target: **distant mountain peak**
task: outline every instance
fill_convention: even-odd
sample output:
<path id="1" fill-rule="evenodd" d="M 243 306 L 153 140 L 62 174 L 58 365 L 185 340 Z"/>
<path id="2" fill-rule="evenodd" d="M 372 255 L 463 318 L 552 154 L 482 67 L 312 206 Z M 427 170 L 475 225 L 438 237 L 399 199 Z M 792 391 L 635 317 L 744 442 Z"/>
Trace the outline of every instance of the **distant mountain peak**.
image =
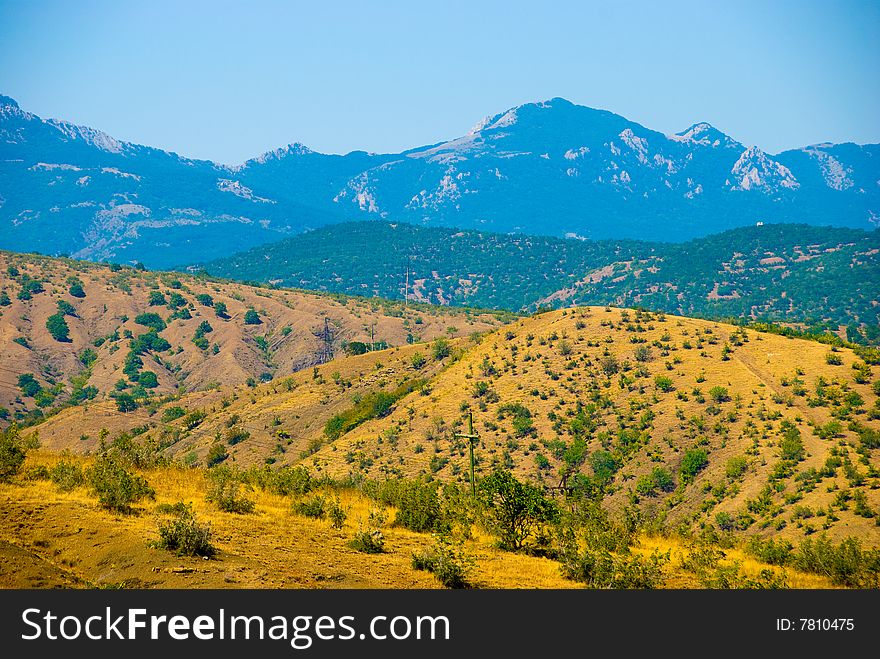
<path id="1" fill-rule="evenodd" d="M 469 137 L 485 130 L 490 130 L 512 126 L 518 122 L 521 115 L 525 112 L 555 109 L 566 107 L 573 107 L 576 105 L 561 97 L 555 97 L 547 100 L 525 103 L 513 107 L 503 112 L 487 116 L 475 125 L 468 133 Z"/>
<path id="2" fill-rule="evenodd" d="M 694 124 L 684 131 L 668 136 L 671 139 L 675 141 L 703 146 L 720 147 L 734 147 L 741 148 L 742 145 L 730 137 L 707 122 L 699 122 Z"/>
<path id="3" fill-rule="evenodd" d="M 265 152 L 247 162 L 254 163 L 258 163 L 262 164 L 274 160 L 281 160 L 289 156 L 302 156 L 317 153 L 300 142 L 296 142 Z"/>
<path id="4" fill-rule="evenodd" d="M 13 98 L 0 94 L 0 107 L 10 106 L 14 108 L 19 109 L 19 105 Z"/>

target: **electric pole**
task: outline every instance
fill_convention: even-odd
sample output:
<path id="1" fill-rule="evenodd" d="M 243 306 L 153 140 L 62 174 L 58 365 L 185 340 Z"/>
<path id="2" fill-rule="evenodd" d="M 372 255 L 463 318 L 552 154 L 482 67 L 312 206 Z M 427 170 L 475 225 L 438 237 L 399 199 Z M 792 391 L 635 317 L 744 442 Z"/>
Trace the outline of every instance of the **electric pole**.
<path id="1" fill-rule="evenodd" d="M 472 499 L 476 497 L 475 478 L 474 444 L 479 440 L 479 436 L 474 433 L 473 426 L 473 417 L 472 412 L 469 412 L 468 417 L 468 434 L 454 433 L 455 438 L 469 439 L 470 474 L 472 495 Z"/>

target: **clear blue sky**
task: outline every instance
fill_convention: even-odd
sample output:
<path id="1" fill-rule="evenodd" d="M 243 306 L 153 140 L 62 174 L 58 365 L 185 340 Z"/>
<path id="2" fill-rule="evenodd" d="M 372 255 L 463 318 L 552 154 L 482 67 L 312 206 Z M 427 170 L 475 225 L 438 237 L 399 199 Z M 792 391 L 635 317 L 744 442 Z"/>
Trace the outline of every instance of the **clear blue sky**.
<path id="1" fill-rule="evenodd" d="M 231 164 L 295 140 L 322 152 L 343 153 L 357 148 L 384 153 L 460 136 L 482 117 L 524 102 L 561 96 L 582 104 L 611 110 L 667 134 L 704 119 L 743 142 L 772 152 L 822 141 L 880 142 L 880 1 L 861 0 L 609 2 L 431 1 L 198 2 L 142 0 L 0 0 L 0 92 L 16 98 L 26 110 L 103 129 L 115 137 Z"/>

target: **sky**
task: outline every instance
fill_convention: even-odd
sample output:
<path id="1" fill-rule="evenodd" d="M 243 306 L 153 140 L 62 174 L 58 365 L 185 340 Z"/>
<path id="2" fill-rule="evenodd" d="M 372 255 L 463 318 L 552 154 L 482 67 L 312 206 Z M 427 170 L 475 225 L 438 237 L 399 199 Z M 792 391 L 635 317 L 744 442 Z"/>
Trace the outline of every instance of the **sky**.
<path id="1" fill-rule="evenodd" d="M 32 113 L 98 128 L 117 138 L 233 165 L 273 148 L 297 141 L 325 154 L 353 151 L 394 152 L 461 136 L 483 117 L 519 104 L 561 96 L 573 102 L 612 111 L 666 134 L 705 120 L 740 141 L 771 153 L 825 141 L 880 142 L 880 8 L 878 0 L 595 1 L 383 0 L 355 2 L 128 0 L 0 0 L 0 94 L 11 96 Z"/>

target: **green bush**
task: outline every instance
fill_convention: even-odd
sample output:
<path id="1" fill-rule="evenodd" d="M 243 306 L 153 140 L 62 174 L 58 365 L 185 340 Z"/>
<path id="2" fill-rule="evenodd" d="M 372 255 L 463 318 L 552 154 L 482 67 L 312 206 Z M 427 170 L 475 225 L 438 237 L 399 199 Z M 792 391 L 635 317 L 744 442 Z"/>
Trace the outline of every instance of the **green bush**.
<path id="1" fill-rule="evenodd" d="M 69 329 L 63 313 L 59 312 L 48 317 L 46 323 L 46 327 L 52 337 L 59 342 L 70 342 L 69 335 Z"/>
<path id="2" fill-rule="evenodd" d="M 174 406 L 164 409 L 162 414 L 161 419 L 163 423 L 169 423 L 177 419 L 182 417 L 186 414 L 186 410 L 179 406 Z"/>
<path id="3" fill-rule="evenodd" d="M 380 529 L 373 529 L 371 530 L 362 530 L 358 531 L 349 543 L 350 547 L 358 551 L 371 554 L 384 553 L 384 537 Z"/>
<path id="4" fill-rule="evenodd" d="M 713 386 L 709 391 L 709 395 L 712 400 L 716 403 L 722 403 L 730 400 L 730 395 L 726 387 L 718 386 Z"/>
<path id="5" fill-rule="evenodd" d="M 250 309 L 245 313 L 244 320 L 245 325 L 257 325 L 263 323 L 257 311 Z"/>
<path id="6" fill-rule="evenodd" d="M 166 324 L 162 318 L 157 313 L 149 312 L 145 312 L 137 315 L 135 318 L 135 323 L 151 328 L 157 332 L 161 332 L 166 328 Z"/>
<path id="7" fill-rule="evenodd" d="M 228 467 L 222 465 L 211 469 L 207 473 L 208 485 L 206 499 L 209 503 L 214 503 L 221 511 L 242 514 L 254 512 L 255 506 L 254 502 L 239 496 L 239 490 L 241 485 L 238 474 Z"/>
<path id="8" fill-rule="evenodd" d="M 84 484 L 86 479 L 84 471 L 77 463 L 65 460 L 61 460 L 49 470 L 49 479 L 62 491 L 70 491 Z"/>
<path id="9" fill-rule="evenodd" d="M 155 498 L 155 492 L 144 478 L 127 470 L 117 459 L 103 454 L 97 460 L 92 468 L 88 470 L 87 477 L 93 491 L 98 497 L 100 505 L 109 510 L 122 513 L 127 513 L 131 511 L 131 505 L 145 498 Z"/>
<path id="10" fill-rule="evenodd" d="M 691 449 L 686 451 L 682 459 L 679 471 L 680 478 L 682 483 L 687 484 L 691 483 L 699 472 L 703 470 L 708 464 L 708 453 L 703 449 Z"/>
<path id="11" fill-rule="evenodd" d="M 447 534 L 436 535 L 434 544 L 429 548 L 421 552 L 413 553 L 412 558 L 412 568 L 432 572 L 439 582 L 446 587 L 454 589 L 466 588 L 470 586 L 469 578 L 476 564 L 476 559 L 465 552 L 463 542 L 454 542 Z"/>
<path id="12" fill-rule="evenodd" d="M 0 482 L 7 482 L 19 472 L 25 459 L 27 450 L 22 441 L 17 426 L 13 425 L 4 430 L 0 430 Z"/>
<path id="13" fill-rule="evenodd" d="M 659 375 L 654 378 L 655 387 L 660 391 L 665 392 L 669 392 L 675 389 L 671 377 Z"/>
<path id="14" fill-rule="evenodd" d="M 558 511 L 554 503 L 545 497 L 540 489 L 528 483 L 519 481 L 508 471 L 497 469 L 479 483 L 479 493 L 481 502 L 489 524 L 498 535 L 501 548 L 516 551 L 521 550 L 526 540 L 537 532 L 541 526 L 556 519 L 558 515 Z"/>
<path id="15" fill-rule="evenodd" d="M 569 536 L 563 544 L 560 556 L 561 570 L 564 577 L 585 584 L 588 588 L 635 589 L 653 589 L 659 586 L 663 578 L 663 567 L 669 560 L 669 555 L 656 552 L 645 558 L 630 553 L 626 550 L 615 552 L 603 547 L 590 545 L 582 548 Z"/>
<path id="16" fill-rule="evenodd" d="M 217 442 L 210 447 L 206 456 L 206 464 L 208 468 L 213 467 L 221 463 L 227 459 L 229 455 L 225 447 L 221 443 Z"/>
<path id="17" fill-rule="evenodd" d="M 371 419 L 384 417 L 391 413 L 395 402 L 423 385 L 425 381 L 420 379 L 406 380 L 391 392 L 381 391 L 367 394 L 357 400 L 353 407 L 332 417 L 326 422 L 324 432 L 329 439 L 337 439 L 359 425 Z"/>
<path id="18" fill-rule="evenodd" d="M 347 515 L 340 502 L 338 499 L 334 499 L 330 505 L 328 513 L 332 528 L 338 530 L 342 530 L 347 519 Z"/>
<path id="19" fill-rule="evenodd" d="M 171 507 L 173 516 L 170 520 L 164 521 L 159 520 L 158 527 L 160 538 L 155 544 L 156 548 L 166 549 L 174 552 L 179 556 L 193 556 L 212 557 L 217 551 L 210 541 L 211 537 L 210 526 L 198 524 L 191 505 L 185 505 L 181 502 Z"/>
<path id="20" fill-rule="evenodd" d="M 434 359 L 438 361 L 443 360 L 451 354 L 451 345 L 447 339 L 440 337 L 435 339 L 432 345 L 432 354 Z"/>
<path id="21" fill-rule="evenodd" d="M 324 519 L 327 514 L 325 497 L 319 495 L 315 495 L 304 500 L 294 503 L 292 507 L 294 513 L 314 519 Z"/>

